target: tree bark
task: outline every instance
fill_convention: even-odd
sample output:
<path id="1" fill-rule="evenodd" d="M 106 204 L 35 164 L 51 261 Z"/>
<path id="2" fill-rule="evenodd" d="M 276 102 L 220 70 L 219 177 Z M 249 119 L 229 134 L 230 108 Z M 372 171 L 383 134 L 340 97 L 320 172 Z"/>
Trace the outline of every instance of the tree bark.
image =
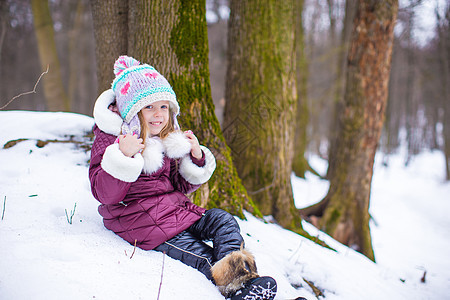
<path id="1" fill-rule="evenodd" d="M 296 126 L 294 140 L 294 155 L 292 165 L 292 169 L 296 176 L 303 178 L 305 178 L 306 171 L 311 171 L 317 174 L 310 166 L 305 156 L 305 154 L 308 142 L 307 137 L 307 129 L 309 121 L 309 112 L 307 98 L 308 67 L 308 63 L 306 58 L 304 38 L 304 30 L 302 18 L 302 14 L 304 5 L 304 0 L 295 0 L 295 38 L 296 60 L 297 64 L 296 71 L 297 96 L 298 100 L 296 116 Z"/>
<path id="2" fill-rule="evenodd" d="M 93 17 L 94 33 L 96 44 L 95 48 L 97 71 L 98 94 L 110 88 L 114 77 L 113 69 L 112 67 L 119 56 L 127 54 L 128 36 L 128 0 L 91 0 L 91 8 Z"/>
<path id="3" fill-rule="evenodd" d="M 46 105 L 48 110 L 53 111 L 70 111 L 70 102 L 65 90 L 62 80 L 60 67 L 60 63 L 58 58 L 54 36 L 53 23 L 49 7 L 48 1 L 36 0 L 31 1 L 32 6 L 33 18 L 38 47 L 41 66 L 42 70 L 46 70 L 49 66 L 49 71 L 43 80 L 44 92 L 46 99 Z"/>
<path id="4" fill-rule="evenodd" d="M 352 30 L 352 26 L 357 6 L 357 0 L 346 0 L 345 13 L 343 28 L 341 34 L 341 42 L 339 46 L 335 83 L 334 99 L 333 103 L 331 127 L 329 131 L 329 139 L 328 158 L 329 164 L 326 178 L 329 178 L 335 167 L 334 162 L 336 161 L 334 157 L 335 153 L 336 141 L 339 130 L 339 117 L 342 112 L 344 104 L 343 103 L 343 99 L 345 84 L 345 76 L 347 69 L 347 64 L 346 57 L 348 56 L 348 52 Z"/>
<path id="5" fill-rule="evenodd" d="M 75 9 L 76 12 L 68 34 L 69 80 L 68 94 L 72 104 L 71 108 L 73 112 L 92 115 L 93 107 L 98 94 L 97 85 L 95 51 L 94 43 L 92 43 L 93 34 L 92 25 L 92 14 L 90 10 L 88 0 L 78 0 L 75 7 L 71 11 Z"/>
<path id="6" fill-rule="evenodd" d="M 215 154 L 217 165 L 214 176 L 193 195 L 194 203 L 207 208 L 218 207 L 228 211 L 242 218 L 244 209 L 259 215 L 238 176 L 232 161 L 230 150 L 226 145 L 219 123 L 215 115 L 209 79 L 208 51 L 207 28 L 205 14 L 206 5 L 204 0 L 190 1 L 147 1 L 137 1 L 130 7 L 129 18 L 129 38 L 128 45 L 129 53 L 137 59 L 152 65 L 168 79 L 177 95 L 181 111 L 179 120 L 183 130 L 192 129 L 197 136 L 201 144 L 205 145 Z"/>
<path id="7" fill-rule="evenodd" d="M 230 4 L 231 13 L 229 21 L 228 44 L 228 66 L 226 84 L 226 102 L 224 120 L 224 133 L 228 144 L 232 150 L 234 162 L 245 187 L 264 215 L 271 215 L 284 227 L 295 230 L 301 228 L 300 217 L 296 211 L 293 199 L 290 177 L 292 172 L 293 146 L 296 108 L 297 104 L 295 47 L 294 42 L 295 16 L 294 1 L 243 1 L 233 0 Z"/>
<path id="8" fill-rule="evenodd" d="M 398 0 L 380 1 L 366 1 L 360 0 L 353 27 L 353 32 L 348 57 L 348 67 L 344 101 L 344 109 L 340 119 L 340 130 L 337 140 L 335 158 L 336 167 L 330 178 L 330 188 L 326 197 L 321 203 L 322 211 L 318 226 L 339 241 L 357 250 L 371 259 L 375 260 L 371 241 L 369 223 L 370 216 L 368 211 L 374 159 L 381 132 L 388 92 L 388 87 L 393 39 L 393 30 L 398 9 Z"/>

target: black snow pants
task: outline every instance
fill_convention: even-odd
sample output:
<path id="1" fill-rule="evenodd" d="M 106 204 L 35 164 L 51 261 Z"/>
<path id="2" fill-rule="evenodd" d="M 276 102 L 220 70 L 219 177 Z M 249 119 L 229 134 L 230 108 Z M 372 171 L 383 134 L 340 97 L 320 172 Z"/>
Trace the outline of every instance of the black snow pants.
<path id="1" fill-rule="evenodd" d="M 205 275 L 208 279 L 212 281 L 211 268 L 215 262 L 221 259 L 231 252 L 239 250 L 243 239 L 240 233 L 239 225 L 232 215 L 227 212 L 217 208 L 214 208 L 206 211 L 204 215 L 199 220 L 186 230 L 158 246 L 153 250 L 164 252 L 169 256 L 197 269 Z M 210 246 L 203 241 L 212 241 L 213 247 Z"/>

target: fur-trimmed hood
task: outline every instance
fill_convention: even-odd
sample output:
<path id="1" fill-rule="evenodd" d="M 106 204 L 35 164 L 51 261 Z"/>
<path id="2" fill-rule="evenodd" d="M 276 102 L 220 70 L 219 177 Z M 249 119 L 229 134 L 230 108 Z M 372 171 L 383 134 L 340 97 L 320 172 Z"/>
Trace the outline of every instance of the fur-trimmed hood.
<path id="1" fill-rule="evenodd" d="M 148 174 L 152 174 L 161 168 L 164 163 L 164 156 L 174 159 L 181 159 L 179 172 L 185 179 L 194 184 L 201 184 L 208 181 L 215 169 L 216 164 L 214 156 L 207 147 L 201 146 L 205 160 L 205 165 L 200 167 L 193 163 L 190 157 L 191 145 L 184 133 L 180 131 L 170 133 L 165 139 L 147 137 L 146 142 L 145 149 L 142 154 L 138 153 L 132 158 L 125 157 L 118 148 L 118 144 L 113 144 L 107 147 L 102 163 L 102 167 L 113 176 L 119 179 L 130 182 L 136 180 L 142 170 Z M 95 104 L 93 113 L 95 122 L 101 131 L 116 136 L 121 134 L 122 119 L 119 115 L 108 108 L 115 100 L 115 96 L 113 91 L 110 89 L 102 93 L 98 98 Z"/>

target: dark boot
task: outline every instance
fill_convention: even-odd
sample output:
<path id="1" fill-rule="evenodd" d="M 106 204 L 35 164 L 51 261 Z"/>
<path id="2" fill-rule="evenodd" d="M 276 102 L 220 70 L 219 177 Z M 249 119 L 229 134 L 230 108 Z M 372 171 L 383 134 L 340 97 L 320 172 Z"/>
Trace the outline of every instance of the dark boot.
<path id="1" fill-rule="evenodd" d="M 230 299 L 233 300 L 271 300 L 275 297 L 277 290 L 277 285 L 275 280 L 271 277 L 260 277 L 252 279 L 245 283 L 243 288 L 239 290 L 232 295 Z"/>

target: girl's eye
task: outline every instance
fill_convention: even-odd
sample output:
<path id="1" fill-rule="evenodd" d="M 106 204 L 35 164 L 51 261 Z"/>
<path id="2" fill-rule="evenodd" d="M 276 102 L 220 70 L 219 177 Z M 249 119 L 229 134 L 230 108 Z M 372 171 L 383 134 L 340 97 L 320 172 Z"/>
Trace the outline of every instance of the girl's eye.
<path id="1" fill-rule="evenodd" d="M 164 109 L 168 109 L 168 105 L 162 105 L 161 108 Z"/>
<path id="2" fill-rule="evenodd" d="M 149 105 L 144 108 L 148 109 L 152 109 L 154 107 L 151 105 Z"/>

